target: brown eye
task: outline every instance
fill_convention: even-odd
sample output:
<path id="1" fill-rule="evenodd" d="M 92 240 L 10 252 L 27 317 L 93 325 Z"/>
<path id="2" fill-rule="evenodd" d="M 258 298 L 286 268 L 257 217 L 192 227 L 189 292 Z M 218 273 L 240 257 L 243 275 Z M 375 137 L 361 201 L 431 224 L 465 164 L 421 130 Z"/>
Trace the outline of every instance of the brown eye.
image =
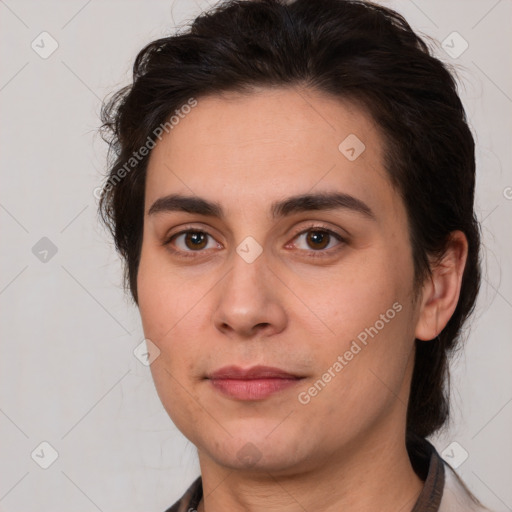
<path id="1" fill-rule="evenodd" d="M 330 230 L 316 228 L 314 227 L 304 231 L 295 237 L 297 241 L 295 244 L 301 250 L 312 253 L 319 252 L 318 257 L 323 253 L 327 253 L 332 248 L 341 245 L 345 240 L 338 234 Z M 311 254 L 312 256 L 316 256 L 316 254 Z M 337 242 L 339 243 L 333 243 L 331 242 Z"/>
<path id="2" fill-rule="evenodd" d="M 185 234 L 185 239 L 184 239 L 186 247 L 193 250 L 202 249 L 207 245 L 207 234 L 199 231 L 195 232 L 194 231 L 190 231 Z"/>
<path id="3" fill-rule="evenodd" d="M 294 240 L 298 240 L 293 245 L 309 256 L 313 257 L 332 256 L 332 250 L 340 249 L 346 241 L 341 235 L 329 229 L 314 226 L 296 235 Z M 204 231 L 195 229 L 188 229 L 175 234 L 162 243 L 167 246 L 174 255 L 193 257 L 203 252 L 207 254 L 206 250 L 214 248 L 222 249 L 222 245 L 218 244 L 210 234 Z M 210 241 L 213 245 L 209 246 Z"/>
<path id="4" fill-rule="evenodd" d="M 199 230 L 184 230 L 172 236 L 163 243 L 174 253 L 179 253 L 185 256 L 190 256 L 194 252 L 199 253 L 206 249 L 218 247 L 215 243 L 213 237 L 206 232 Z M 209 242 L 213 242 L 213 245 L 208 246 Z"/>
<path id="5" fill-rule="evenodd" d="M 325 248 L 328 244 L 330 239 L 330 234 L 324 231 L 312 231 L 314 230 L 308 232 L 306 239 L 307 243 L 314 249 L 320 250 Z"/>

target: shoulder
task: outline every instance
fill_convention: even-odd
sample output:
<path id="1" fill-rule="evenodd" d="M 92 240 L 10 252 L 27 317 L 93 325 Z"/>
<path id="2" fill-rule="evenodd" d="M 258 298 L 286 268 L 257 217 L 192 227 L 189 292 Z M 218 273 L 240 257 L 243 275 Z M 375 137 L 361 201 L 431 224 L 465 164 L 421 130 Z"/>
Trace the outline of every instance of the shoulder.
<path id="1" fill-rule="evenodd" d="M 445 481 L 439 512 L 496 512 L 485 507 L 473 496 L 464 483 L 450 465 L 443 461 L 445 472 Z"/>
<path id="2" fill-rule="evenodd" d="M 202 480 L 200 475 L 189 487 L 185 492 L 181 498 L 169 508 L 164 511 L 166 512 L 196 512 L 199 503 L 202 497 Z"/>
<path id="3" fill-rule="evenodd" d="M 424 438 L 409 434 L 407 447 L 414 470 L 424 482 L 424 487 L 414 507 L 413 512 L 499 512 L 485 507 L 473 495 L 453 468 L 440 455 L 434 445 Z"/>

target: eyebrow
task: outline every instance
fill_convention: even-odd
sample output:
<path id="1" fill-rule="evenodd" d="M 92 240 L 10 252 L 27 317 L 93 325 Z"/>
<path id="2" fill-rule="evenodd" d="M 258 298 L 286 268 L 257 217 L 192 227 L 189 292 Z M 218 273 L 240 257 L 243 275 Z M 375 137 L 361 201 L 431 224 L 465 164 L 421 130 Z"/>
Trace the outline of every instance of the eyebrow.
<path id="1" fill-rule="evenodd" d="M 340 209 L 349 210 L 361 214 L 367 218 L 375 220 L 375 215 L 368 205 L 359 199 L 344 193 L 315 193 L 294 196 L 272 203 L 270 210 L 273 219 L 282 218 L 297 213 L 318 210 L 331 210 Z M 176 211 L 213 217 L 224 220 L 225 214 L 221 205 L 217 202 L 213 202 L 197 196 L 186 196 L 178 194 L 170 194 L 156 200 L 149 209 L 148 215 L 154 215 L 159 213 Z"/>

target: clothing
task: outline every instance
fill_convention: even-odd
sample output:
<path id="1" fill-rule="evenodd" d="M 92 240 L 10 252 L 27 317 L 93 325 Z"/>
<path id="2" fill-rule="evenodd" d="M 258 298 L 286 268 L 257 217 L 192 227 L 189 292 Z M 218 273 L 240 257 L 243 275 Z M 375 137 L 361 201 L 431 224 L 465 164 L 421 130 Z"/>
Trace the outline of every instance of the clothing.
<path id="1" fill-rule="evenodd" d="M 453 470 L 440 456 L 434 446 L 423 438 L 413 451 L 409 452 L 411 463 L 415 471 L 424 482 L 424 487 L 411 512 L 493 512 L 482 507 L 472 500 L 463 483 Z M 201 477 L 198 477 L 190 486 L 179 500 L 164 512 L 196 512 L 198 506 L 203 494 Z"/>

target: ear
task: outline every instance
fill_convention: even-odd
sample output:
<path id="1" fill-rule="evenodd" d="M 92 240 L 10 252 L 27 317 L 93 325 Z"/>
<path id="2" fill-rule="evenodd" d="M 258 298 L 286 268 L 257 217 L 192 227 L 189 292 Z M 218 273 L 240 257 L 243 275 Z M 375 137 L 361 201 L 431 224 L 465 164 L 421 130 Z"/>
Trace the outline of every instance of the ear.
<path id="1" fill-rule="evenodd" d="M 450 235 L 445 252 L 440 260 L 432 269 L 432 277 L 424 281 L 420 303 L 419 316 L 415 332 L 415 338 L 426 341 L 434 339 L 444 328 L 455 311 L 460 294 L 463 273 L 467 259 L 468 245 L 467 239 L 462 231 L 453 231 Z"/>

